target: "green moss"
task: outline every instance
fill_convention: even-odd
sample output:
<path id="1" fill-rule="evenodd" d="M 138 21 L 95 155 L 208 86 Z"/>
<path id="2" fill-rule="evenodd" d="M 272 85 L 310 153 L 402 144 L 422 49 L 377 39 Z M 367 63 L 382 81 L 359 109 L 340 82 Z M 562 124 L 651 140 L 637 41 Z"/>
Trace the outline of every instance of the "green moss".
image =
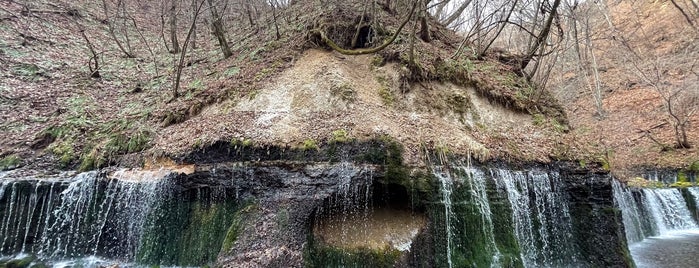
<path id="1" fill-rule="evenodd" d="M 533 124 L 537 126 L 543 125 L 545 121 L 545 119 L 544 115 L 540 114 L 534 114 L 533 117 Z"/>
<path id="2" fill-rule="evenodd" d="M 233 66 L 229 68 L 224 72 L 224 76 L 227 77 L 235 76 L 239 73 L 241 69 L 240 68 L 236 66 Z"/>
<path id="3" fill-rule="evenodd" d="M 305 261 L 307 267 L 370 267 L 374 268 L 389 267 L 395 267 L 399 259 L 401 252 L 390 247 L 379 249 L 360 248 L 352 249 L 345 249 L 322 245 L 315 243 L 308 243 L 310 245 L 306 251 Z"/>
<path id="4" fill-rule="evenodd" d="M 317 142 L 313 139 L 305 139 L 302 144 L 301 149 L 305 151 L 310 150 L 318 150 L 319 146 L 318 148 Z"/>
<path id="5" fill-rule="evenodd" d="M 72 140 L 58 140 L 49 145 L 48 150 L 58 158 L 59 163 L 62 168 L 67 168 L 76 158 Z"/>
<path id="6" fill-rule="evenodd" d="M 253 146 L 253 141 L 250 139 L 244 138 L 236 139 L 234 138 L 230 140 L 230 146 L 235 149 L 251 147 Z"/>
<path id="7" fill-rule="evenodd" d="M 11 154 L 6 156 L 1 159 L 0 160 L 0 171 L 8 170 L 16 168 L 21 164 L 21 158 L 15 154 Z"/>
<path id="8" fill-rule="evenodd" d="M 350 138 L 348 137 L 348 133 L 347 131 L 343 129 L 339 129 L 332 132 L 332 138 L 330 141 L 330 143 L 344 143 L 350 141 Z"/>
<path id="9" fill-rule="evenodd" d="M 386 63 L 385 58 L 380 55 L 377 54 L 373 56 L 371 62 L 372 66 L 379 67 L 384 66 Z"/>
<path id="10" fill-rule="evenodd" d="M 378 93 L 382 100 L 383 104 L 387 106 L 391 106 L 393 105 L 395 101 L 395 97 L 391 91 L 388 87 L 381 86 L 378 90 Z"/>
<path id="11" fill-rule="evenodd" d="M 331 94 L 339 98 L 343 101 L 347 103 L 353 103 L 355 102 L 357 97 L 357 93 L 350 84 L 346 83 L 342 83 L 340 84 L 333 84 L 330 89 Z"/>
<path id="12" fill-rule="evenodd" d="M 381 98 L 382 102 L 387 106 L 392 106 L 395 102 L 395 96 L 393 92 L 391 90 L 391 85 L 390 81 L 384 76 L 382 75 L 378 75 L 375 77 L 380 86 L 379 86 L 378 90 L 378 94 Z"/>
<path id="13" fill-rule="evenodd" d="M 470 82 L 471 78 L 471 73 L 475 70 L 475 66 L 471 60 L 465 57 L 461 57 L 455 60 L 453 59 L 447 59 L 447 60 L 438 62 L 435 66 L 436 74 L 439 75 L 439 79 L 444 82 L 451 82 L 460 85 L 464 85 Z"/>
<path id="14" fill-rule="evenodd" d="M 237 202 L 230 200 L 223 201 L 219 200 L 213 200 L 215 190 L 203 188 L 195 194 L 204 198 L 191 199 L 185 196 L 195 193 L 191 192 L 181 195 L 174 195 L 166 196 L 153 209 L 146 220 L 148 222 L 147 227 L 143 232 L 143 238 L 136 256 L 137 262 L 144 264 L 158 263 L 163 265 L 192 266 L 200 266 L 213 263 L 223 247 L 227 232 L 230 228 L 231 223 L 235 223 L 235 217 L 242 218 L 237 212 L 240 208 Z"/>
<path id="15" fill-rule="evenodd" d="M 690 182 L 677 181 L 677 182 L 670 184 L 669 187 L 678 188 L 684 188 L 691 187 L 695 186 L 695 184 Z"/>
<path id="16" fill-rule="evenodd" d="M 228 229 L 225 237 L 222 243 L 221 252 L 227 252 L 231 250 L 234 244 L 237 240 L 240 234 L 244 228 L 244 224 L 243 226 L 245 216 L 256 206 L 254 204 L 250 204 L 235 213 Z"/>
<path id="17" fill-rule="evenodd" d="M 464 95 L 459 93 L 455 93 L 448 96 L 446 100 L 449 109 L 460 116 L 460 119 L 463 123 L 465 114 L 471 110 L 472 104 L 470 98 L 466 95 Z"/>
<path id="18" fill-rule="evenodd" d="M 688 171 L 697 173 L 698 171 L 699 173 L 699 160 L 695 161 L 691 164 L 690 165 L 687 169 Z"/>

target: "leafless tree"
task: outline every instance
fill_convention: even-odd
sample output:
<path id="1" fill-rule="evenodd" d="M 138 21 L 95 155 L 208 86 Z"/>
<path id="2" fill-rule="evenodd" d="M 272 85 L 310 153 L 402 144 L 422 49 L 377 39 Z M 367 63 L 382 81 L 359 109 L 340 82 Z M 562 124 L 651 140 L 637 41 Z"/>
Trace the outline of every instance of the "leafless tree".
<path id="1" fill-rule="evenodd" d="M 120 39 L 116 36 L 116 32 L 114 28 L 114 23 L 115 22 L 111 21 L 110 12 L 108 4 L 106 0 L 102 0 L 102 6 L 105 18 L 105 23 L 107 24 L 109 33 L 115 43 L 118 47 L 120 51 L 124 53 L 126 57 L 132 58 L 134 57 L 133 52 L 129 49 L 125 48 Z M 123 3 L 122 1 L 118 1 L 117 9 L 122 7 Z M 128 38 L 126 42 L 128 45 Z"/>
<path id="2" fill-rule="evenodd" d="M 202 7 L 207 0 L 201 0 L 197 5 L 194 11 L 194 15 L 186 36 L 180 55 L 178 63 L 175 67 L 176 71 L 176 76 L 174 80 L 173 93 L 171 98 L 168 102 L 174 101 L 179 95 L 179 90 L 182 72 L 185 65 L 184 64 L 188 46 L 199 15 L 201 11 Z"/>

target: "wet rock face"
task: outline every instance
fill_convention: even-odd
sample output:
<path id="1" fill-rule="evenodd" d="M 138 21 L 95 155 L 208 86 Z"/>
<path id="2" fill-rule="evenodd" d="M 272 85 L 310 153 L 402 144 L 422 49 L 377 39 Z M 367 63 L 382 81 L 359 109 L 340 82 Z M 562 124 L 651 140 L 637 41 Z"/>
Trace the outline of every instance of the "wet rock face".
<path id="1" fill-rule="evenodd" d="M 612 177 L 605 173 L 590 173 L 580 170 L 562 168 L 561 172 L 562 186 L 568 194 L 570 202 L 569 207 L 573 225 L 573 237 L 580 248 L 581 256 L 592 267 L 629 267 L 633 263 L 628 250 L 621 213 L 614 201 L 612 182 Z"/>
<path id="2" fill-rule="evenodd" d="M 188 175 L 181 175 L 175 179 L 181 187 L 189 188 L 212 184 L 234 189 L 238 200 L 250 200 L 255 203 L 244 211 L 236 240 L 232 241 L 229 248 L 224 248 L 219 256 L 218 262 L 224 267 L 303 267 L 303 246 L 307 240 L 311 215 L 322 203 L 325 199 L 349 185 L 356 185 L 372 182 L 369 174 L 373 168 L 369 166 L 360 166 L 348 164 L 327 164 L 293 165 L 279 163 L 274 165 L 249 167 L 240 167 L 221 165 L 211 167 L 207 170 Z"/>

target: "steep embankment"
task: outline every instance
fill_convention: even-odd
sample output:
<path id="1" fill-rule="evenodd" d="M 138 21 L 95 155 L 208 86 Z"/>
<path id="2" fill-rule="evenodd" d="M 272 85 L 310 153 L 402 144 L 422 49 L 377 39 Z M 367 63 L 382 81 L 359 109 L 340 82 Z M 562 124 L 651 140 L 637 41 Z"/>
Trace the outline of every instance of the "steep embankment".
<path id="1" fill-rule="evenodd" d="M 394 63 L 378 66 L 372 64 L 373 56 L 345 56 L 332 52 L 313 49 L 305 52 L 295 63 L 293 67 L 284 71 L 272 82 L 250 96 L 227 101 L 207 107 L 195 118 L 164 129 L 155 140 L 155 148 L 187 148 L 193 143 L 186 129 L 206 129 L 207 133 L 196 138 L 199 145 L 211 144 L 224 136 L 226 140 L 250 141 L 256 144 L 269 144 L 310 149 L 338 140 L 364 140 L 382 137 L 391 137 L 408 149 L 409 163 L 418 164 L 425 150 L 438 148 L 463 155 L 470 154 L 486 160 L 492 155 L 501 157 L 506 153 L 480 137 L 499 135 L 506 146 L 522 146 L 526 152 L 516 152 L 514 147 L 507 151 L 534 160 L 547 161 L 550 153 L 550 147 L 556 133 L 551 130 L 535 126 L 530 115 L 509 110 L 481 95 L 472 87 L 457 86 L 451 83 L 431 82 L 417 83 L 402 91 L 400 77 L 401 65 Z M 534 143 L 531 147 L 518 138 Z"/>

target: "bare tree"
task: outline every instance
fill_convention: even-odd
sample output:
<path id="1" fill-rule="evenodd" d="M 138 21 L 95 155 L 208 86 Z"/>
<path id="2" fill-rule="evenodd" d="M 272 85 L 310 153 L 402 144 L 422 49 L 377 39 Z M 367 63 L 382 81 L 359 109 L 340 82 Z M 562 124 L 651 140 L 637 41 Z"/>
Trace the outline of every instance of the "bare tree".
<path id="1" fill-rule="evenodd" d="M 105 18 L 105 21 L 108 27 L 108 30 L 110 35 L 121 52 L 122 51 L 125 55 L 126 57 L 133 58 L 134 56 L 131 50 L 124 47 L 121 41 L 116 35 L 113 23 L 110 18 L 110 12 L 106 0 L 102 0 L 102 5 Z M 119 5 L 123 4 L 121 3 L 123 2 L 119 1 Z"/>
<path id="2" fill-rule="evenodd" d="M 201 0 L 194 11 L 194 15 L 191 23 L 181 51 L 178 64 L 176 66 L 176 76 L 174 80 L 173 90 L 173 94 L 171 98 L 168 102 L 176 100 L 179 95 L 179 90 L 182 72 L 185 64 L 184 63 L 187 51 L 188 45 L 191 39 L 192 34 L 196 23 L 202 7 L 206 0 Z"/>

